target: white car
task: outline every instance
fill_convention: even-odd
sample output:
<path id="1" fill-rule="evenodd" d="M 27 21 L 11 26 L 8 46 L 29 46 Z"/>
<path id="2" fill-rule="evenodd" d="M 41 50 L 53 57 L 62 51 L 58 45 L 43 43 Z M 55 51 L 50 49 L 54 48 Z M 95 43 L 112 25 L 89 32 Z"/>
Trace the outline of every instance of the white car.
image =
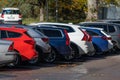
<path id="1" fill-rule="evenodd" d="M 0 21 L 1 23 L 5 23 L 12 24 L 10 23 L 15 24 L 22 24 L 22 18 L 19 8 L 2 8 L 2 11 L 0 17 Z"/>
<path id="2" fill-rule="evenodd" d="M 15 61 L 17 52 L 15 52 L 13 46 L 13 42 L 11 41 L 0 40 L 0 66 L 3 66 L 4 64 L 4 66 L 11 63 L 15 63 L 13 62 Z"/>
<path id="3" fill-rule="evenodd" d="M 78 58 L 82 55 L 84 54 L 88 54 L 89 56 L 93 56 L 95 54 L 95 50 L 91 41 L 92 40 L 88 40 L 88 34 L 80 29 L 79 28 L 80 26 L 75 25 L 71 24 L 59 23 L 54 23 L 44 22 L 42 23 L 32 23 L 29 25 L 33 26 L 48 25 L 59 27 L 66 29 L 70 38 L 71 44 L 71 46 L 73 50 L 74 51 L 76 56 L 74 57 Z"/>

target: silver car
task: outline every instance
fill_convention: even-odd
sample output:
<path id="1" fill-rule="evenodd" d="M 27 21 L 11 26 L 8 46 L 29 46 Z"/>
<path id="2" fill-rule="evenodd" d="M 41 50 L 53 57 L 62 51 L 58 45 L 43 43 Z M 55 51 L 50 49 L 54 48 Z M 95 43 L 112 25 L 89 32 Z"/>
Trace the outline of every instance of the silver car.
<path id="1" fill-rule="evenodd" d="M 13 42 L 11 41 L 0 40 L 0 66 L 3 66 L 4 64 L 4 66 L 10 63 L 14 63 L 14 62 L 16 58 L 16 54 L 17 54 L 14 50 L 13 46 Z"/>

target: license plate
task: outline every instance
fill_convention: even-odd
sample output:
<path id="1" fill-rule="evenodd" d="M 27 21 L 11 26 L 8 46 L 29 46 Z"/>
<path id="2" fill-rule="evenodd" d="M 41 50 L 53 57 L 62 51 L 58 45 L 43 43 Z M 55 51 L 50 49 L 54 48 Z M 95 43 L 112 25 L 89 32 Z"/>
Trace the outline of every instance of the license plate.
<path id="1" fill-rule="evenodd" d="M 8 17 L 8 19 L 16 19 L 13 17 Z"/>

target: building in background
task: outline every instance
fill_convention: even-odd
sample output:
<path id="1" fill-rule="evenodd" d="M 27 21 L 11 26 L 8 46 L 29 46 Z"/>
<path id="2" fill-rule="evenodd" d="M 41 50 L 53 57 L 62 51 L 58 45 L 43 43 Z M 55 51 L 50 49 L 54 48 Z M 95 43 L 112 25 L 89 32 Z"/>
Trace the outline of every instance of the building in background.
<path id="1" fill-rule="evenodd" d="M 120 19 L 120 7 L 118 7 L 114 5 L 110 5 L 109 7 L 101 7 L 99 10 L 98 15 L 98 19 Z"/>

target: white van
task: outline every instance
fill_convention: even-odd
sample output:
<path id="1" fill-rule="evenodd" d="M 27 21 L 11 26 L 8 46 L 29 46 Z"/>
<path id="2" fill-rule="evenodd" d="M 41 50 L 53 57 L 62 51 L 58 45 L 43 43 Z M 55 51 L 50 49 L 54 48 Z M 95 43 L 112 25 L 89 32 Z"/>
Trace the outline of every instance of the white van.
<path id="1" fill-rule="evenodd" d="M 2 11 L 0 17 L 0 21 L 1 23 L 5 23 L 12 24 L 10 23 L 15 24 L 22 24 L 22 16 L 20 12 L 19 8 L 2 8 Z"/>

